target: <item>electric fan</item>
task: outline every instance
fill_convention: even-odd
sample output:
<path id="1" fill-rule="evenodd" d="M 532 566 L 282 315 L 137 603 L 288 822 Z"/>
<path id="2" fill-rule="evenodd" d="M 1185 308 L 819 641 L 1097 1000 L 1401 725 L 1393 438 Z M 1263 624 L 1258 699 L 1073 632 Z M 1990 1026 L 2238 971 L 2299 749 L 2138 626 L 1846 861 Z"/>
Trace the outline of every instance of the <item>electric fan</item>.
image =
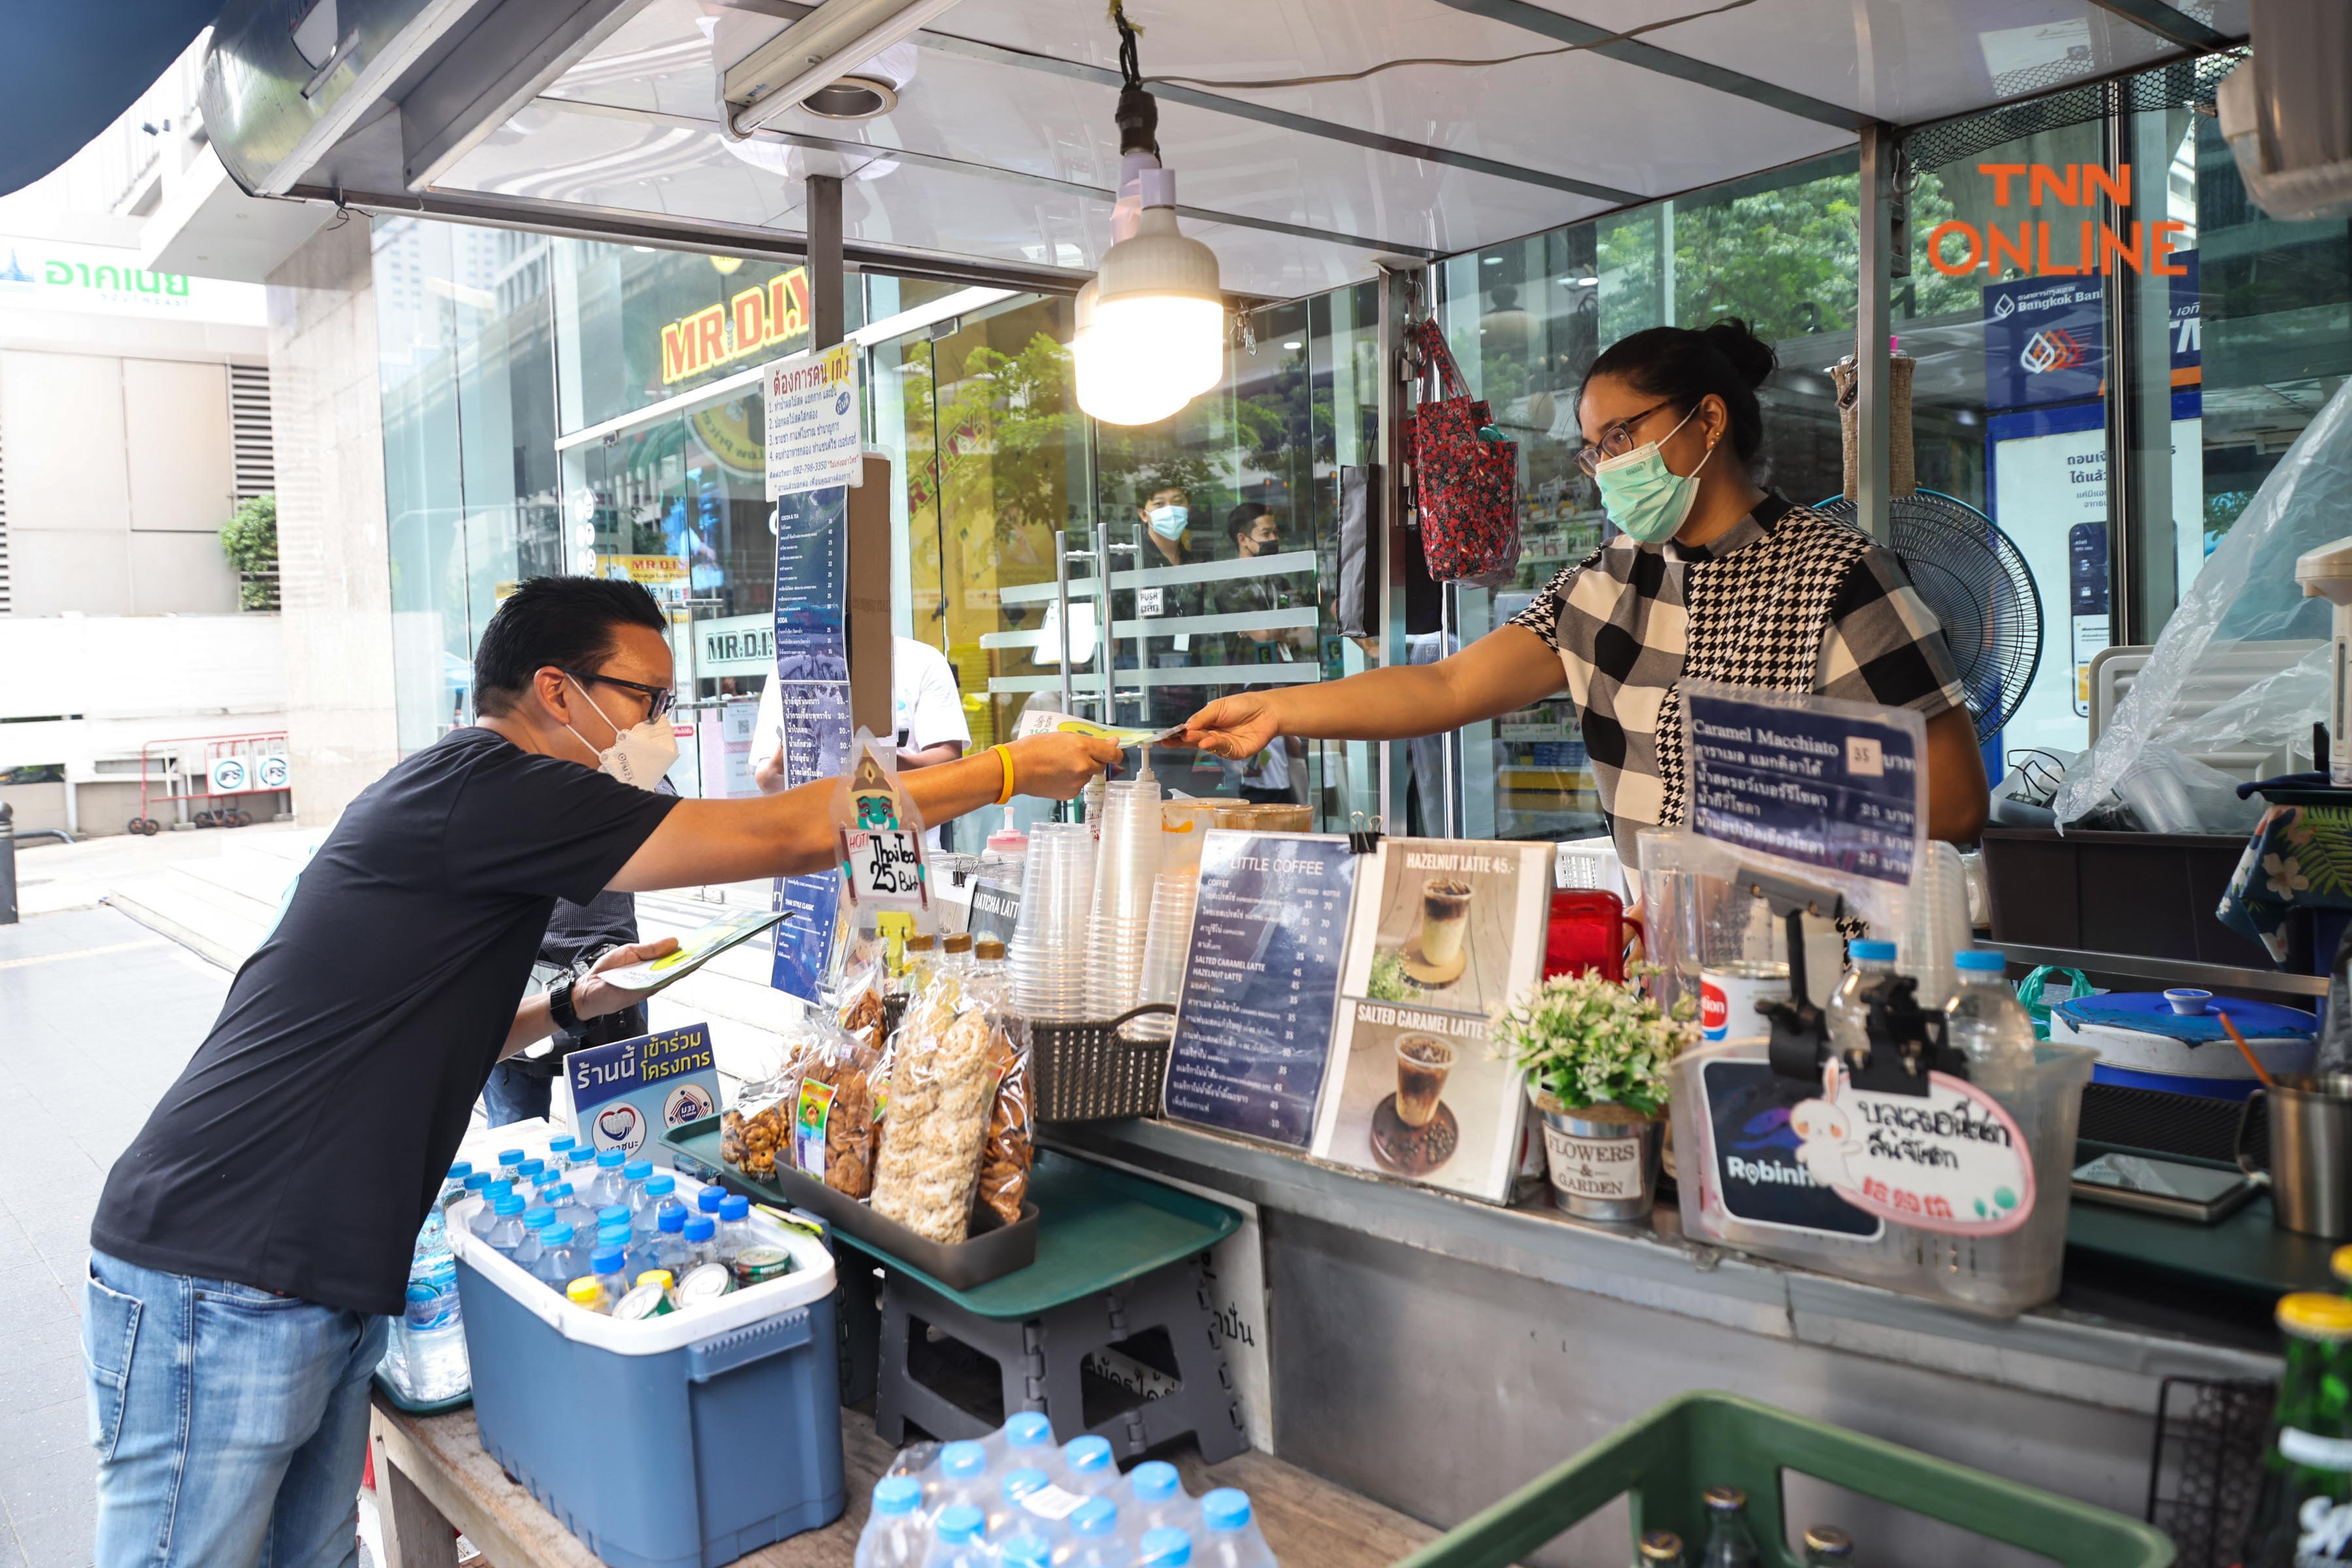
<path id="1" fill-rule="evenodd" d="M 2035 673 L 2042 649 L 2043 617 L 2034 579 L 2016 544 L 1987 515 L 1952 496 L 1922 489 L 1890 499 L 1890 547 L 1920 596 L 1942 626 L 1980 743 L 1988 741 L 2013 716 Z M 1841 495 L 1818 504 L 1815 510 L 1858 528 L 1856 507 Z"/>

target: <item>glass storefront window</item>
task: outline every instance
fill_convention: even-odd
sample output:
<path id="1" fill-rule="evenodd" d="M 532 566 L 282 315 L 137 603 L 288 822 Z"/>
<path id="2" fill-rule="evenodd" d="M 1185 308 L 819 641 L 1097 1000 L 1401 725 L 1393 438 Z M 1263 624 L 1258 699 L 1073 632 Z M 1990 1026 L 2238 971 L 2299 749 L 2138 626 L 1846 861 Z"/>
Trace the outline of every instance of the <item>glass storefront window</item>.
<path id="1" fill-rule="evenodd" d="M 1597 548 L 1606 530 L 1596 490 L 1574 460 L 1581 441 L 1575 398 L 1599 353 L 1630 333 L 1657 325 L 1698 326 L 1738 316 L 1775 347 L 1782 368 L 1763 391 L 1765 484 L 1799 502 L 1822 501 L 1842 489 L 1841 437 L 1826 367 L 1851 351 L 1858 294 L 1857 160 L 1843 153 L 1685 198 L 1663 202 L 1452 258 L 1434 268 L 1436 310 L 1465 379 L 1519 449 L 1522 557 L 1514 581 L 1497 588 L 1447 586 L 1439 626 L 1414 628 L 1411 657 L 1423 662 L 1465 645 L 1517 615 L 1555 574 Z M 1570 700 L 1564 693 L 1532 707 L 1412 747 L 1412 810 L 1419 829 L 1504 838 L 1564 840 L 1604 832 L 1601 807 Z"/>

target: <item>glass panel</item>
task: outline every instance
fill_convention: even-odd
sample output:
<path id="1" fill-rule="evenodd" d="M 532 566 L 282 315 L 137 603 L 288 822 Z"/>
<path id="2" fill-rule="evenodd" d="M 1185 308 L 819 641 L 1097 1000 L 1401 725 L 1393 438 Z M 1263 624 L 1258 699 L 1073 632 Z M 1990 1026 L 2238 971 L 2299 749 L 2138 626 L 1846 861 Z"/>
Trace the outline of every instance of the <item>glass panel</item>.
<path id="1" fill-rule="evenodd" d="M 1782 368 L 1760 395 L 1766 433 L 1761 481 L 1797 502 L 1819 501 L 1842 490 L 1840 430 L 1825 367 L 1851 350 L 1858 294 L 1856 159 L 1845 154 L 1449 259 L 1435 269 L 1438 315 L 1465 379 L 1519 450 L 1523 554 L 1513 582 L 1499 587 L 1447 586 L 1441 626 L 1416 629 L 1411 647 L 1416 663 L 1461 647 L 1517 615 L 1563 569 L 1589 556 L 1609 531 L 1592 484 L 1578 466 L 1577 394 L 1592 362 L 1606 346 L 1648 327 L 1741 318 L 1776 348 Z M 1412 744 L 1412 817 L 1416 829 L 1517 839 L 1564 839 L 1601 834 L 1604 824 L 1572 704 L 1565 691 L 1528 709 Z"/>

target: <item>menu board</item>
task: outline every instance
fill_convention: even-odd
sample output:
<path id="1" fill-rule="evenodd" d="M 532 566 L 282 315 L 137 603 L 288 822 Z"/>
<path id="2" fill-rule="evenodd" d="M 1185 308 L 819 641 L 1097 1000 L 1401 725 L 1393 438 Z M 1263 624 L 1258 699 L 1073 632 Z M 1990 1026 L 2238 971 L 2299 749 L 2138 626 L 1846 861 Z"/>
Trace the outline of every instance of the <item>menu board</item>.
<path id="1" fill-rule="evenodd" d="M 789 788 L 845 773 L 853 732 L 843 606 L 846 599 L 846 493 L 838 487 L 783 497 L 776 510 L 777 554 L 774 601 L 775 674 L 783 731 L 784 785 Z M 840 898 L 839 876 L 829 871 L 776 882 L 772 908 L 799 916 L 778 930 L 771 985 L 805 1001 L 818 1001 L 830 967 Z M 772 738 L 761 735 L 754 746 L 770 746 Z"/>
<path id="2" fill-rule="evenodd" d="M 1318 1157 L 1496 1202 L 1507 1199 L 1527 1110 L 1521 1073 L 1492 1052 L 1490 1017 L 1540 978 L 1553 875 L 1551 844 L 1439 840 L 1385 837 L 1358 900 L 1333 1052 L 1333 1089 L 1327 1093 L 1312 1152 Z"/>
<path id="3" fill-rule="evenodd" d="M 1921 721 L 1916 713 L 1819 698 L 1791 699 L 1693 681 L 1684 687 L 1691 792 L 1690 826 L 1707 838 L 1805 867 L 1907 887 L 1921 850 L 1924 782 Z"/>
<path id="4" fill-rule="evenodd" d="M 1204 840 L 1199 891 L 1166 1081 L 1165 1107 L 1168 1117 L 1302 1149 L 1312 1137 L 1326 1068 L 1359 859 L 1343 837 L 1213 829 Z"/>

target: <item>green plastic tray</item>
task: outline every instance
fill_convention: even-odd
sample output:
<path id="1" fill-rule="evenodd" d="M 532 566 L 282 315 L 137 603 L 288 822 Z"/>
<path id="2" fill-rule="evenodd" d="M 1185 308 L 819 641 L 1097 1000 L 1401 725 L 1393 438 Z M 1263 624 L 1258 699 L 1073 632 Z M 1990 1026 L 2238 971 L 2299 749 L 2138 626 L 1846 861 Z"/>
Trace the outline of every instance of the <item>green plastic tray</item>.
<path id="1" fill-rule="evenodd" d="M 1706 1538 L 1700 1495 L 1706 1486 L 1728 1483 L 1748 1492 L 1749 1517 L 1769 1568 L 1800 1568 L 1783 1543 L 1789 1535 L 1780 1496 L 1780 1473 L 1788 1468 L 2040 1554 L 2069 1568 L 2169 1568 L 2176 1550 L 2161 1532 L 2143 1522 L 1732 1394 L 1695 1391 L 1670 1400 L 1403 1560 L 1396 1568 L 1508 1568 L 1621 1495 L 1630 1493 L 1633 1531 L 1672 1529 L 1696 1552 Z"/>
<path id="2" fill-rule="evenodd" d="M 969 1289 L 954 1289 L 857 1237 L 836 1232 L 837 1240 L 890 1264 L 976 1315 L 999 1320 L 1027 1320 L 1067 1302 L 1096 1294 L 1205 1250 L 1240 1227 L 1240 1215 L 1231 1209 L 1160 1183 L 1060 1153 L 1040 1150 L 1035 1157 L 1028 1199 L 1038 1210 L 1036 1259 L 1027 1267 Z"/>

